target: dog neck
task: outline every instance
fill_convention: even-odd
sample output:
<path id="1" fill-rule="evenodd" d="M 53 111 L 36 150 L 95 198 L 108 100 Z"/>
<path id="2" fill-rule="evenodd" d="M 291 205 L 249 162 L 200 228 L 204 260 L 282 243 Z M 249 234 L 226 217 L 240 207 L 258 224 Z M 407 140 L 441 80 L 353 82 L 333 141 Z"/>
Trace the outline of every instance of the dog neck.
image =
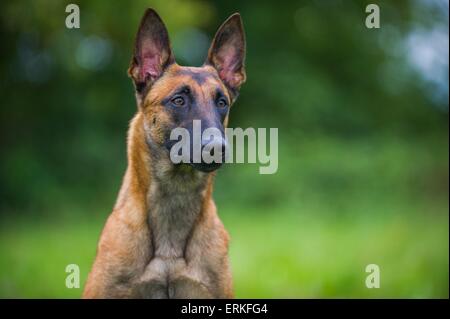
<path id="1" fill-rule="evenodd" d="M 131 122 L 128 137 L 128 167 L 116 206 L 116 208 L 126 204 L 133 205 L 132 216 L 123 216 L 127 221 L 148 225 L 152 240 L 153 257 L 172 258 L 183 258 L 190 235 L 196 224 L 201 217 L 205 206 L 211 198 L 213 174 L 202 173 L 185 164 L 175 165 L 171 162 L 166 150 L 149 140 L 145 130 L 142 113 L 138 113 Z"/>

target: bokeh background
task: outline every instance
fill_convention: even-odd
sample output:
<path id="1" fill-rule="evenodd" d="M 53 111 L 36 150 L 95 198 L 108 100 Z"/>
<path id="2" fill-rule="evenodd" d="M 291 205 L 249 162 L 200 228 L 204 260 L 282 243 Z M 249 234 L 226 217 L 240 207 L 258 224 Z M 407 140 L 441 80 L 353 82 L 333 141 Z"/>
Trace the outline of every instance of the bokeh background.
<path id="1" fill-rule="evenodd" d="M 32 0 L 26 1 L 2 1 L 0 5 L 0 156 L 0 297 L 79 297 L 94 257 L 99 234 L 113 205 L 126 167 L 125 136 L 128 124 L 136 109 L 132 84 L 126 73 L 139 20 L 147 7 L 154 7 L 166 22 L 178 62 L 185 65 L 201 65 L 214 32 L 226 17 L 237 10 L 242 14 L 248 41 L 247 68 L 248 80 L 231 112 L 231 127 L 279 127 L 279 169 L 275 175 L 259 175 L 257 164 L 227 164 L 218 174 L 214 195 L 222 218 L 232 238 L 230 250 L 236 297 L 363 298 L 385 297 L 392 298 L 449 297 L 448 109 L 449 29 L 448 1 L 428 0 L 387 1 L 232 1 L 173 0 L 135 1 L 76 1 L 81 10 L 81 29 L 65 28 L 67 1 Z M 367 29 L 365 7 L 370 2 L 378 3 L 381 10 L 381 29 Z M 81 271 L 81 289 L 65 288 L 66 264 L 79 264 Z M 365 267 L 373 262 L 381 268 L 381 288 L 367 290 Z"/>

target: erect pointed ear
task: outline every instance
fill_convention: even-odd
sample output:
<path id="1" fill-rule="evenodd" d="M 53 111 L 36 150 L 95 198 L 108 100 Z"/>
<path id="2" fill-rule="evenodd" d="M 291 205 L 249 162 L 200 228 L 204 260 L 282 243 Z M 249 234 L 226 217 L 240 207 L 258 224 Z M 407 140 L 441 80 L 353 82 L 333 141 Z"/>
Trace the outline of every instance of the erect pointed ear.
<path id="1" fill-rule="evenodd" d="M 228 18 L 222 25 L 217 32 L 210 47 L 206 63 L 215 67 L 220 77 L 225 84 L 233 90 L 237 90 L 246 80 L 245 65 L 245 36 L 242 21 L 239 13 L 235 13 Z"/>
<path id="2" fill-rule="evenodd" d="M 141 93 L 153 83 L 157 79 L 161 76 L 166 68 L 175 61 L 172 52 L 169 38 L 167 30 L 159 15 L 152 9 L 147 9 L 141 21 L 136 37 L 135 42 L 134 53 L 128 71 L 129 76 L 133 79 L 137 92 Z"/>

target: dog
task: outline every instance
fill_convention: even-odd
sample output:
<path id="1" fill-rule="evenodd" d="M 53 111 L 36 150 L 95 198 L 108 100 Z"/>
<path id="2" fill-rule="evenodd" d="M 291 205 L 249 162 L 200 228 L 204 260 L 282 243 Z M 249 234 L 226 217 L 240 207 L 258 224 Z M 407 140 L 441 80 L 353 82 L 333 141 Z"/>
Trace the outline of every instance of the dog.
<path id="1" fill-rule="evenodd" d="M 219 28 L 209 49 L 206 61 L 201 67 L 187 67 L 178 65 L 172 52 L 167 29 L 158 14 L 152 9 L 147 9 L 141 21 L 135 41 L 134 53 L 128 71 L 134 85 L 138 109 L 130 124 L 127 142 L 127 155 L 128 165 L 114 209 L 108 218 L 100 237 L 95 260 L 84 289 L 83 298 L 233 298 L 232 278 L 228 258 L 229 236 L 217 214 L 212 196 L 214 175 L 221 163 L 192 162 L 175 164 L 170 158 L 170 150 L 174 143 L 169 137 L 173 128 L 182 127 L 191 133 L 194 120 L 201 120 L 202 130 L 213 127 L 223 133 L 227 125 L 231 105 L 236 101 L 241 85 L 246 81 L 245 64 L 245 37 L 241 16 L 237 13 L 230 16 Z M 223 149 L 227 140 L 223 139 L 215 142 Z M 202 151 L 210 141 L 201 140 Z"/>

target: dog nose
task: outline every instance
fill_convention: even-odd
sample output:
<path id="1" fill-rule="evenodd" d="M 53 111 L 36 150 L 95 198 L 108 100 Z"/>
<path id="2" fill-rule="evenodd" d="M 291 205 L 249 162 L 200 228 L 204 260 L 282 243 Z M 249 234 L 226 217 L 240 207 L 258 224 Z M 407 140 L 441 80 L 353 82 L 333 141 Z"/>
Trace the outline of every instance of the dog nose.
<path id="1" fill-rule="evenodd" d="M 225 152 L 227 145 L 226 141 L 223 137 L 216 136 L 209 138 L 201 140 L 201 163 L 192 163 L 192 166 L 197 169 L 204 172 L 211 172 L 219 168 L 225 161 Z"/>
<path id="2" fill-rule="evenodd" d="M 218 158 L 220 155 L 220 163 L 223 163 L 225 158 L 225 152 L 227 144 L 225 139 L 222 137 L 212 137 L 208 139 L 202 139 L 201 147 L 202 151 L 202 153 L 207 153 L 212 157 L 214 158 L 214 162 L 217 162 L 215 158 L 216 152 L 219 151 Z"/>

